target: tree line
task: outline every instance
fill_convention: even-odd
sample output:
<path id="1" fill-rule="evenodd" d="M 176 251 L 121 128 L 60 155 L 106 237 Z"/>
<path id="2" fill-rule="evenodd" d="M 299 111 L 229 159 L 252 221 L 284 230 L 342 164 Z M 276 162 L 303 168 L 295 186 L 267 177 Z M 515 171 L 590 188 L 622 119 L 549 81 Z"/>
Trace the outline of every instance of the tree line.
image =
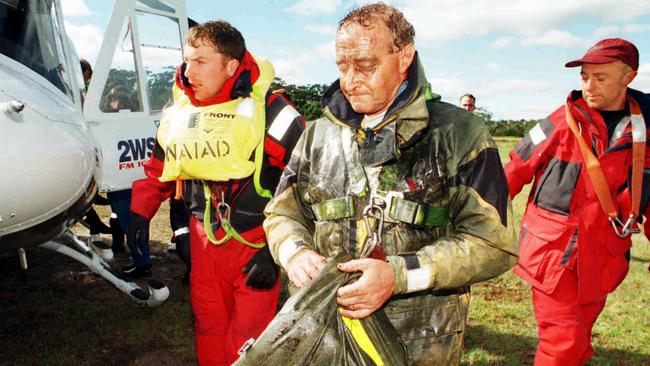
<path id="1" fill-rule="evenodd" d="M 323 84 L 317 84 L 299 85 L 288 83 L 282 79 L 276 77 L 270 87 L 272 91 L 279 92 L 286 96 L 304 117 L 308 121 L 323 117 L 322 109 L 320 103 L 321 97 L 330 86 Z M 488 110 L 479 106 L 474 113 L 483 118 L 492 136 L 505 136 L 522 137 L 538 122 L 535 120 L 493 120 L 493 114 Z M 153 110 L 160 110 L 171 101 L 171 90 L 173 83 L 174 67 L 167 67 L 162 72 L 156 73 L 148 71 L 147 76 L 150 101 Z M 134 71 L 111 69 L 104 94 L 118 86 L 136 95 L 140 93 L 137 90 L 136 76 Z"/>
<path id="2" fill-rule="evenodd" d="M 322 117 L 322 109 L 320 105 L 320 98 L 329 86 L 324 84 L 298 85 L 290 84 L 279 78 L 275 78 L 271 86 L 271 90 L 278 90 L 282 91 L 284 95 L 288 97 L 302 115 L 309 121 Z M 483 118 L 492 136 L 502 136 L 523 137 L 537 122 L 537 120 L 493 120 L 493 114 L 484 108 L 480 107 L 475 110 L 476 114 Z"/>
<path id="3" fill-rule="evenodd" d="M 527 120 L 523 119 L 517 120 L 493 120 L 493 114 L 483 107 L 479 107 L 473 112 L 480 116 L 485 122 L 492 136 L 502 136 L 523 137 L 528 131 L 534 127 L 538 120 Z"/>

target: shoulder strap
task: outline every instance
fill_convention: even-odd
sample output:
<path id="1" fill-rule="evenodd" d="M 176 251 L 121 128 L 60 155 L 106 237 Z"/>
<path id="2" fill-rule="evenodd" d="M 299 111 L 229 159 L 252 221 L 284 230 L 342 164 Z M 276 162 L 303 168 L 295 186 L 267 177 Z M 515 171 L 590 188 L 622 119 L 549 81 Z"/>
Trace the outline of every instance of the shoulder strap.
<path id="1" fill-rule="evenodd" d="M 566 122 L 573 133 L 576 137 L 587 172 L 603 211 L 608 217 L 616 234 L 620 236 L 625 237 L 636 231 L 636 219 L 639 214 L 645 153 L 646 130 L 644 121 L 638 103 L 632 98 L 628 96 L 631 114 L 633 141 L 632 187 L 631 186 L 632 206 L 627 222 L 623 224 L 619 218 L 619 213 L 613 199 L 599 161 L 585 142 L 580 128 L 573 117 L 569 104 L 565 105 Z M 618 226 L 623 227 L 619 232 Z"/>

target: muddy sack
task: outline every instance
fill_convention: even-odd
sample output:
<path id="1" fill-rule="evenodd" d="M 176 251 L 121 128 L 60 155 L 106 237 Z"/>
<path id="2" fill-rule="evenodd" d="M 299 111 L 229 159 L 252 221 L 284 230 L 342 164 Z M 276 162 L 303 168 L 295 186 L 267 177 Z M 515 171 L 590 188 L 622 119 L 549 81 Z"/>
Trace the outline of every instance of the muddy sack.
<path id="1" fill-rule="evenodd" d="M 357 278 L 361 275 L 340 272 L 335 265 L 352 259 L 347 253 L 340 253 L 329 262 L 316 279 L 290 297 L 277 315 L 260 336 L 233 365 L 237 366 L 280 365 L 306 365 L 315 366 L 334 365 L 338 366 L 367 365 L 388 365 L 393 366 L 408 365 L 408 357 L 405 348 L 392 324 L 381 309 L 361 320 L 344 318 L 340 315 L 336 299 L 336 294 L 339 287 Z"/>

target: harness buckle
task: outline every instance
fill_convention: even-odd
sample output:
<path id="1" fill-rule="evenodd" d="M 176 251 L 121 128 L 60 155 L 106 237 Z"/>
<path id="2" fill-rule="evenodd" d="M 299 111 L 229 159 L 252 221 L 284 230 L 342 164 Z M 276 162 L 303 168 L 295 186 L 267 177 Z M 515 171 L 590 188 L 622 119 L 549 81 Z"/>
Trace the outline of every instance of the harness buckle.
<path id="1" fill-rule="evenodd" d="M 616 235 L 622 238 L 626 238 L 632 234 L 639 233 L 640 229 L 634 226 L 635 216 L 631 213 L 626 222 L 624 224 L 618 217 L 615 219 L 609 218 L 610 223 Z"/>
<path id="2" fill-rule="evenodd" d="M 364 245 L 361 251 L 360 256 L 363 258 L 370 256 L 376 247 L 381 244 L 384 219 L 384 210 L 386 203 L 382 197 L 373 197 L 368 205 L 364 208 L 362 213 L 367 233 L 368 234 L 364 242 Z M 376 221 L 374 227 L 370 223 L 370 219 L 372 216 Z"/>
<path id="3" fill-rule="evenodd" d="M 219 220 L 222 224 L 224 223 L 228 224 L 231 210 L 231 208 L 229 204 L 225 202 L 225 195 L 223 190 L 220 191 L 221 195 L 221 199 L 217 202 L 216 209 Z"/>

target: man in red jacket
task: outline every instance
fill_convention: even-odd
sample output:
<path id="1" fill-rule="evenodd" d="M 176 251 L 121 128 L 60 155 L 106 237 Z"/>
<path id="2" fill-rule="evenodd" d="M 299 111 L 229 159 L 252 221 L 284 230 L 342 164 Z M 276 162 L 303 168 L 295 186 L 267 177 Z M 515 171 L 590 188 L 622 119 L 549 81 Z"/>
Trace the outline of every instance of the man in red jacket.
<path id="1" fill-rule="evenodd" d="M 268 61 L 254 58 L 246 49 L 244 40 L 239 31 L 223 20 L 196 25 L 188 33 L 184 50 L 184 62 L 176 72 L 175 103 L 166 110 L 157 133 L 157 142 L 151 158 L 145 165 L 146 178 L 133 183 L 132 218 L 128 234 L 128 243 L 135 243 L 139 237 L 147 237 L 149 222 L 162 202 L 174 191 L 174 181 L 178 181 L 186 203 L 192 214 L 189 227 L 191 254 L 190 292 L 195 321 L 195 331 L 198 360 L 201 365 L 229 365 L 237 359 L 237 352 L 249 339 L 257 337 L 275 315 L 279 293 L 278 269 L 269 253 L 262 225 L 264 219 L 263 210 L 304 128 L 304 120 L 291 104 L 279 94 L 267 92 L 275 72 Z"/>
<path id="2" fill-rule="evenodd" d="M 650 151 L 646 148 L 647 124 L 650 119 L 650 96 L 627 87 L 636 76 L 639 63 L 638 50 L 631 42 L 616 38 L 599 41 L 580 59 L 567 63 L 566 67 L 581 67 L 582 90 L 569 93 L 566 103 L 531 129 L 510 153 L 511 160 L 505 168 L 512 198 L 534 179 L 520 231 L 520 258 L 513 272 L 532 285 L 532 298 L 538 327 L 539 343 L 535 359 L 535 365 L 580 365 L 588 361 L 593 353 L 590 337 L 592 328 L 605 303 L 607 295 L 621 283 L 628 271 L 630 236 L 647 215 L 649 185 L 647 169 L 650 165 Z M 646 235 L 650 228 L 646 221 Z"/>

